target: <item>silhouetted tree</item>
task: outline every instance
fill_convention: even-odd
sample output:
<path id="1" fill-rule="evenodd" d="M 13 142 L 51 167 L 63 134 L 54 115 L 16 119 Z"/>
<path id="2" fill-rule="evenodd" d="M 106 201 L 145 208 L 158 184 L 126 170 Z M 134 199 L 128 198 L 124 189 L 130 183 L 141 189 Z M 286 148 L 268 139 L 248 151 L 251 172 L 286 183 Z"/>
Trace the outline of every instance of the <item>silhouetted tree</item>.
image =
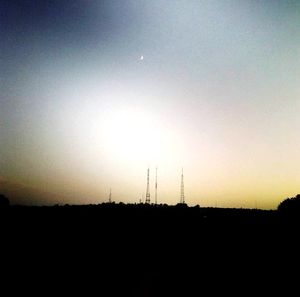
<path id="1" fill-rule="evenodd" d="M 300 194 L 299 194 L 294 197 L 285 199 L 281 202 L 278 207 L 278 211 L 283 212 L 281 213 L 296 214 L 300 215 Z"/>
<path id="2" fill-rule="evenodd" d="M 0 205 L 1 209 L 3 207 L 8 207 L 10 203 L 8 198 L 5 196 L 1 194 L 0 195 Z"/>

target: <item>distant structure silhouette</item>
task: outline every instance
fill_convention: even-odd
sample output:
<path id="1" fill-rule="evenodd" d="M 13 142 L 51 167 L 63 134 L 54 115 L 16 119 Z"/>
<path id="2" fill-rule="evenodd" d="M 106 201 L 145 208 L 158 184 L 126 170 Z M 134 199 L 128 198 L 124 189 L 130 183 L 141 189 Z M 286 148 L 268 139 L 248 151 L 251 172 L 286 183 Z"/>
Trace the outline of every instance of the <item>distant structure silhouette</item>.
<path id="1" fill-rule="evenodd" d="M 146 196 L 146 204 L 150 204 L 150 194 L 149 179 L 150 170 L 148 167 L 147 174 L 147 181 Z"/>
<path id="2" fill-rule="evenodd" d="M 183 169 L 182 167 L 181 182 L 181 187 L 180 202 L 181 204 L 185 204 L 185 200 L 184 189 L 184 180 Z"/>
<path id="3" fill-rule="evenodd" d="M 157 204 L 157 166 L 156 168 L 156 174 L 155 187 L 155 204 Z"/>
<path id="4" fill-rule="evenodd" d="M 109 199 L 109 203 L 112 203 L 112 196 L 111 189 L 110 187 Z"/>

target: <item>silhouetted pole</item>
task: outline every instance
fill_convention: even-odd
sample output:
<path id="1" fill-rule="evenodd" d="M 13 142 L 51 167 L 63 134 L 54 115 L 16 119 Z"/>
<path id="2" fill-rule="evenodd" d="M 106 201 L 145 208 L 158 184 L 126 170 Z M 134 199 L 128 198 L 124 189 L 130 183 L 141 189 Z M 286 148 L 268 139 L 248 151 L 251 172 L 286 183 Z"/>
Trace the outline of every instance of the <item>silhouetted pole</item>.
<path id="1" fill-rule="evenodd" d="M 156 168 L 156 175 L 155 188 L 155 204 L 157 204 L 157 166 Z"/>
<path id="2" fill-rule="evenodd" d="M 149 180 L 149 174 L 150 170 L 148 167 L 147 174 L 147 182 L 146 197 L 146 203 L 149 204 L 150 204 L 150 195 Z"/>
<path id="3" fill-rule="evenodd" d="M 182 168 L 181 183 L 181 192 L 180 199 L 180 203 L 184 204 L 185 203 L 184 188 L 184 181 L 183 168 Z"/>
<path id="4" fill-rule="evenodd" d="M 109 199 L 109 203 L 113 202 L 112 201 L 112 195 L 111 190 L 110 188 Z"/>

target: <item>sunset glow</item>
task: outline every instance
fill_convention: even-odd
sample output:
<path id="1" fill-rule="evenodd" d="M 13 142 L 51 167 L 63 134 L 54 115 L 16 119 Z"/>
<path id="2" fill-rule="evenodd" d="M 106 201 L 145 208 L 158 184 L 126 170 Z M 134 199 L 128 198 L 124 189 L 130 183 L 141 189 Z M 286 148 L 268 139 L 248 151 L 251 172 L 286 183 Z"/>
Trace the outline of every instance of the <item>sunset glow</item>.
<path id="1" fill-rule="evenodd" d="M 160 203 L 176 204 L 179 200 L 181 167 L 184 167 L 186 201 L 189 205 L 275 208 L 282 199 L 299 193 L 300 180 L 300 140 L 299 135 L 300 87 L 300 4 L 296 1 L 127 1 L 71 1 L 62 6 L 49 5 L 38 9 L 36 4 L 3 4 L 5 12 L 0 20 L 1 52 L 0 95 L 0 191 L 11 197 L 13 203 L 29 204 L 34 200 L 35 204 L 74 203 L 100 203 L 107 200 L 110 187 L 115 201 L 138 202 L 146 191 L 146 170 L 150 167 L 151 194 L 153 193 L 155 168 L 158 167 L 158 195 Z M 21 199 L 19 193 L 21 188 L 29 194 Z M 22 15 L 16 16 L 15 11 L 22 11 Z"/>

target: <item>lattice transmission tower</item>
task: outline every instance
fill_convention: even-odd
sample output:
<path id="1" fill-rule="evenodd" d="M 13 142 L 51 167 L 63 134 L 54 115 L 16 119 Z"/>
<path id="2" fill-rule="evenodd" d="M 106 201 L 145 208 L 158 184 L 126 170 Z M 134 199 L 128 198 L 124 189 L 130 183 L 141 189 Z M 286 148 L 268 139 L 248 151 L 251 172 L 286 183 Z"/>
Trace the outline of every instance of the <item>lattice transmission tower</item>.
<path id="1" fill-rule="evenodd" d="M 185 200 L 184 189 L 184 179 L 183 170 L 182 168 L 181 181 L 181 189 L 180 198 L 180 202 L 181 204 L 185 204 Z"/>
<path id="2" fill-rule="evenodd" d="M 156 172 L 155 187 L 155 204 L 157 204 L 157 166 L 156 168 Z"/>
<path id="3" fill-rule="evenodd" d="M 150 194 L 149 179 L 150 170 L 148 167 L 147 174 L 147 181 L 146 196 L 146 201 L 144 201 L 148 204 L 150 204 Z"/>

